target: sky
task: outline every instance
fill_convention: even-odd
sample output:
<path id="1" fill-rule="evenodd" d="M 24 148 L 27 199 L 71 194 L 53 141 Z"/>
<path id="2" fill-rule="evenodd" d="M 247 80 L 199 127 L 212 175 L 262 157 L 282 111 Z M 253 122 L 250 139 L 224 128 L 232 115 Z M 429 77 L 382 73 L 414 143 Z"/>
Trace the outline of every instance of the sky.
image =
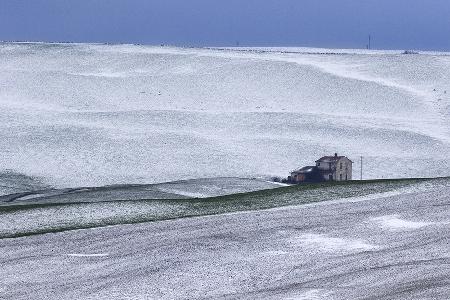
<path id="1" fill-rule="evenodd" d="M 297 46 L 335 48 L 365 48 L 370 33 L 374 49 L 386 49 L 450 50 L 450 0 L 0 0 L 0 40 L 9 41 L 80 42 L 158 44 L 182 46 L 272 46 Z"/>

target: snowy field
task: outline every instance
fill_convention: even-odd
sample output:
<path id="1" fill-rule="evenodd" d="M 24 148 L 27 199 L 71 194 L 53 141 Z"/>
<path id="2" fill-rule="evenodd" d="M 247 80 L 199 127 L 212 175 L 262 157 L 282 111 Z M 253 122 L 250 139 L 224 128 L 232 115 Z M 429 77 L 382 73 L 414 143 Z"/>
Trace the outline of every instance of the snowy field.
<path id="1" fill-rule="evenodd" d="M 378 51 L 299 48 L 245 48 L 201 49 L 119 45 L 0 43 L 0 299 L 393 299 L 450 299 L 450 255 L 448 234 L 450 227 L 450 178 L 360 181 L 289 186 L 267 182 L 271 176 L 286 177 L 291 170 L 312 163 L 321 156 L 338 152 L 354 160 L 354 178 L 359 178 L 359 157 L 364 156 L 364 179 L 450 176 L 450 53 L 424 53 L 404 56 L 400 51 Z"/>
<path id="2" fill-rule="evenodd" d="M 426 180 L 399 180 L 369 181 L 334 184 L 317 184 L 282 187 L 260 181 L 228 178 L 219 178 L 214 180 L 209 179 L 151 185 L 119 186 L 79 189 L 47 190 L 31 193 L 16 194 L 0 197 L 0 239 L 21 237 L 40 234 L 124 224 L 133 224 L 181 218 L 229 213 L 234 212 L 267 209 L 305 204 L 339 198 L 363 197 L 381 193 L 396 194 L 426 190 L 433 188 L 450 186 L 450 178 Z M 198 191 L 203 191 L 200 199 Z M 205 193 L 209 189 L 210 197 Z"/>
<path id="3" fill-rule="evenodd" d="M 5 194 L 49 187 L 60 188 L 117 184 L 145 184 L 197 178 L 230 176 L 266 178 L 273 175 L 286 176 L 292 169 L 313 163 L 320 156 L 337 152 L 348 156 L 355 161 L 354 169 L 359 169 L 359 156 L 365 156 L 364 178 L 429 177 L 449 175 L 450 131 L 450 56 L 446 53 L 425 53 L 418 55 L 402 55 L 400 51 L 329 50 L 300 48 L 234 49 L 191 49 L 126 45 L 46 44 L 14 44 L 2 43 L 0 49 L 0 193 Z"/>
<path id="4" fill-rule="evenodd" d="M 358 197 L 262 211 L 242 212 L 212 216 L 83 230 L 11 239 L 0 239 L 0 298 L 5 299 L 260 299 L 300 299 L 304 300 L 369 299 L 450 299 L 450 256 L 449 239 L 450 221 L 448 210 L 450 203 L 450 186 L 430 186 L 424 190 L 374 194 L 369 197 Z"/>

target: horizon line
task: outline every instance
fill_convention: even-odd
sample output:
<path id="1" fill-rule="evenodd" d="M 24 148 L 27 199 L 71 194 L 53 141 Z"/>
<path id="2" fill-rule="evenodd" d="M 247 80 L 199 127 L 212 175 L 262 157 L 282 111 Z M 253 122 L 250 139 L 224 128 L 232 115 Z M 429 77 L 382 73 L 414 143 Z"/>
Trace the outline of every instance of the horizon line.
<path id="1" fill-rule="evenodd" d="M 205 45 L 201 46 L 184 45 L 164 43 L 158 44 L 137 43 L 127 42 L 86 42 L 64 41 L 51 41 L 29 40 L 0 40 L 0 44 L 55 44 L 92 45 L 104 45 L 117 46 L 121 45 L 138 46 L 178 48 L 192 49 L 231 50 L 238 50 L 243 49 L 240 51 L 247 49 L 280 48 L 278 49 L 287 48 L 311 49 L 336 50 L 355 50 L 369 52 L 390 51 L 395 52 L 399 50 L 400 54 L 409 51 L 420 51 L 420 53 L 406 53 L 409 54 L 442 53 L 450 53 L 450 50 L 442 50 L 430 49 L 426 50 L 414 48 L 407 48 L 401 49 L 395 48 L 373 48 L 369 49 L 365 48 L 353 48 L 337 47 L 311 46 L 274 45 L 256 46 L 234 45 L 222 46 Z M 328 55 L 333 53 L 324 53 Z"/>

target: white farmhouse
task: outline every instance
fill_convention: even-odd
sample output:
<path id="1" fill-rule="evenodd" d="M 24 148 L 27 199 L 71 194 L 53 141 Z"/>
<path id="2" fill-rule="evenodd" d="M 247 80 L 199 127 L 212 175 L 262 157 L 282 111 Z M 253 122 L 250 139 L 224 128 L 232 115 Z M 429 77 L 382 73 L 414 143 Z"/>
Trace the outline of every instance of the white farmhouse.
<path id="1" fill-rule="evenodd" d="M 325 181 L 341 181 L 352 180 L 352 166 L 353 162 L 345 156 L 339 156 L 336 152 L 334 156 L 325 156 L 316 161 L 316 166 L 319 170 Z"/>

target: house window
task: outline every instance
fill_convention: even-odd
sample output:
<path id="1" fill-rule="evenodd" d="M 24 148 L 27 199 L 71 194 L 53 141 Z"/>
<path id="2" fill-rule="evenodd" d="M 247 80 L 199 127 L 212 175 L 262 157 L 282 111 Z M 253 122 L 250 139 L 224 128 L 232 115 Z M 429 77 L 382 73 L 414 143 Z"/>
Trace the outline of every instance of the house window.
<path id="1" fill-rule="evenodd" d="M 340 179 L 342 182 L 343 177 L 341 173 L 340 175 Z"/>
<path id="2" fill-rule="evenodd" d="M 343 167 L 342 162 L 341 161 L 340 166 L 341 171 Z"/>
<path id="3" fill-rule="evenodd" d="M 316 164 L 318 165 L 316 166 L 320 166 L 320 162 Z"/>

